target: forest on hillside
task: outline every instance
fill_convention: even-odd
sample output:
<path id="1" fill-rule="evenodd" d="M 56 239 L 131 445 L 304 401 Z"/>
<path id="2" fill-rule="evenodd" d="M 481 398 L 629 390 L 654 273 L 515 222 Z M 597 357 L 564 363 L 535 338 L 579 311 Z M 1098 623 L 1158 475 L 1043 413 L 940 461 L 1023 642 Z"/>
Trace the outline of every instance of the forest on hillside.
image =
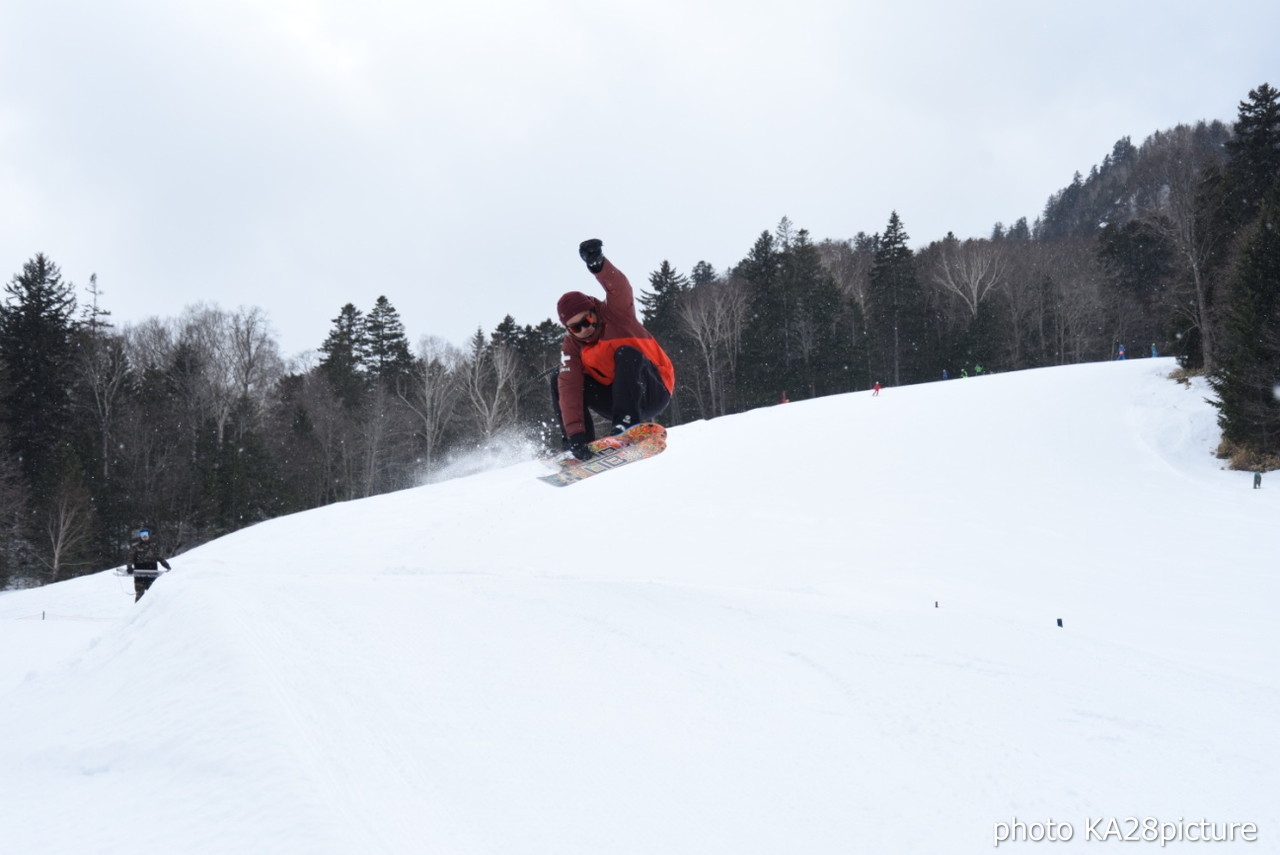
<path id="1" fill-rule="evenodd" d="M 1137 146 L 1125 137 L 1095 166 L 1049 198 L 1039 218 L 994 225 L 988 238 L 960 240 L 950 233 L 912 251 L 906 223 L 891 211 L 881 232 L 818 240 L 786 218 L 762 232 L 737 265 L 719 272 L 703 261 L 685 274 L 666 263 L 650 273 L 628 271 L 639 294 L 643 321 L 672 357 L 678 377 L 676 396 L 662 420 L 672 425 L 808 397 L 1060 364 L 1151 355 L 1177 355 L 1184 369 L 1207 373 L 1220 399 L 1224 457 L 1244 468 L 1280 468 L 1280 93 L 1263 83 L 1240 102 L 1235 123 L 1203 122 L 1156 132 Z M 275 516 L 412 486 L 441 476 L 455 459 L 495 445 L 550 446 L 549 378 L 557 365 L 564 328 L 550 319 L 520 326 L 510 315 L 460 349 L 431 336 L 411 344 L 395 307 L 384 295 L 371 307 L 341 306 L 311 365 L 286 365 L 261 310 L 191 306 L 180 317 L 115 328 L 92 277 L 83 289 L 64 279 L 55 260 L 38 253 L 6 285 L 0 311 L 0 588 L 42 584 L 120 564 L 132 530 L 147 524 L 171 553 Z"/>

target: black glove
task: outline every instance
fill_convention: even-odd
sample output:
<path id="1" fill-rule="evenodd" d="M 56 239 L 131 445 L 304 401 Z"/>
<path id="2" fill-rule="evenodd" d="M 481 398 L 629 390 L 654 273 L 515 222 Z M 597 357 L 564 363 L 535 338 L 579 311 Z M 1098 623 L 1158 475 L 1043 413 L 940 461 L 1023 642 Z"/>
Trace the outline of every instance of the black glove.
<path id="1" fill-rule="evenodd" d="M 165 560 L 161 559 L 159 563 L 164 567 L 166 571 L 170 570 L 172 569 L 169 563 Z"/>
<path id="2" fill-rule="evenodd" d="M 590 459 L 594 453 L 589 447 L 586 433 L 578 433 L 568 438 L 568 450 L 579 460 L 584 461 Z"/>
<path id="3" fill-rule="evenodd" d="M 603 269 L 604 259 L 602 251 L 602 241 L 598 239 L 590 239 L 580 243 L 579 254 L 591 273 L 598 273 Z"/>
<path id="4" fill-rule="evenodd" d="M 126 574 L 131 575 L 133 574 L 134 570 L 133 566 L 132 565 L 128 565 L 126 569 Z"/>

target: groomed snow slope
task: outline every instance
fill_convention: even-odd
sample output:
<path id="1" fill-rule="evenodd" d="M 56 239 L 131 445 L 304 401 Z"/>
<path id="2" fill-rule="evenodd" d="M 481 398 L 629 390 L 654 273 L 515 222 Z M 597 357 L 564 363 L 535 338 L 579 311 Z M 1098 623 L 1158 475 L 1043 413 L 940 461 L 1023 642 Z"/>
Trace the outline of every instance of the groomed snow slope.
<path id="1" fill-rule="evenodd" d="M 1132 360 L 990 376 L 794 403 L 672 429 L 668 451 L 654 459 L 560 491 L 535 481 L 537 462 L 268 521 L 173 558 L 171 572 L 135 607 L 127 580 L 105 573 L 0 597 L 0 852 L 48 855 L 483 853 L 734 853 L 974 853 L 991 851 L 998 823 L 1070 823 L 1075 839 L 1053 851 L 1106 851 L 1120 844 L 1086 841 L 1086 824 L 1099 818 L 1257 824 L 1260 853 L 1280 840 L 1280 672 L 1277 668 L 1280 476 L 1253 491 L 1248 473 L 1226 472 L 1212 455 L 1218 437 L 1205 386 L 1169 382 L 1172 360 Z"/>

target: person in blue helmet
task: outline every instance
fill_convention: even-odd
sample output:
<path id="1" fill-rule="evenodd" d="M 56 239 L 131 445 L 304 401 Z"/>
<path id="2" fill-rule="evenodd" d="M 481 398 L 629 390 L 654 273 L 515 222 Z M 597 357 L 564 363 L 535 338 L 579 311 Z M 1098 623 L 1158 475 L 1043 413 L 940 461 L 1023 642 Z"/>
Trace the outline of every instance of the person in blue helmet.
<path id="1" fill-rule="evenodd" d="M 144 526 L 138 530 L 137 537 L 131 544 L 129 558 L 127 565 L 127 572 L 134 577 L 135 591 L 135 603 L 148 590 L 160 573 L 159 567 L 163 566 L 165 570 L 170 570 L 171 566 L 162 556 L 158 543 L 153 539 L 150 529 Z"/>

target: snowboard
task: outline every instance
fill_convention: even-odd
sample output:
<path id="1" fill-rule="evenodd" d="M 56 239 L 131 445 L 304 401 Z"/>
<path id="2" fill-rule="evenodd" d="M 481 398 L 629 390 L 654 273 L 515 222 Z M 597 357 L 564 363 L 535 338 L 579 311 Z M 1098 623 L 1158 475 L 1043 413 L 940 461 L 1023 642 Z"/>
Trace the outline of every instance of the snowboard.
<path id="1" fill-rule="evenodd" d="M 581 461 L 571 457 L 566 459 L 547 459 L 543 462 L 557 469 L 554 473 L 538 477 L 541 481 L 558 487 L 562 487 L 658 454 L 666 448 L 666 429 L 657 423 L 642 423 L 619 435 L 602 438 L 588 444 L 595 454 L 589 460 Z"/>
<path id="2" fill-rule="evenodd" d="M 123 567 L 118 567 L 113 569 L 113 574 L 117 576 L 126 576 L 131 577 L 136 574 L 128 571 Z M 147 570 L 141 571 L 141 575 L 151 574 L 153 573 L 157 576 L 171 571 L 162 567 L 161 567 L 154 571 Z"/>

